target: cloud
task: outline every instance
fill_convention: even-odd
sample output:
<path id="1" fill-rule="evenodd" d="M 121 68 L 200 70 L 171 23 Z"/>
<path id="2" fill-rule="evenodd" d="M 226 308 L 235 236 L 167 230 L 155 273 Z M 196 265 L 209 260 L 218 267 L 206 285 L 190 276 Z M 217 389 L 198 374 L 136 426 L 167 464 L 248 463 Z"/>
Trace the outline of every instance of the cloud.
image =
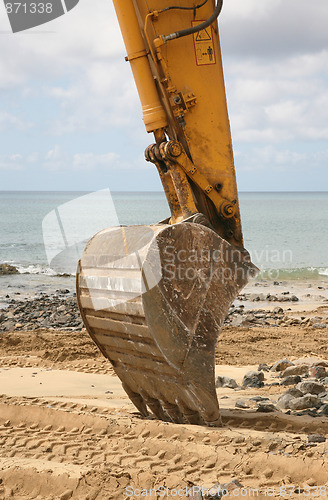
<path id="1" fill-rule="evenodd" d="M 20 117 L 6 111 L 0 111 L 0 132 L 5 131 L 12 127 L 15 129 L 22 131 L 26 130 L 32 127 L 33 123 L 25 120 L 21 118 Z"/>
<path id="2" fill-rule="evenodd" d="M 285 171 L 297 171 L 299 175 L 308 172 L 309 166 L 313 169 L 320 169 L 323 164 L 327 164 L 328 158 L 328 149 L 323 149 L 318 151 L 302 152 L 288 148 L 283 149 L 279 147 L 271 145 L 266 145 L 262 146 L 254 146 L 250 149 L 246 151 L 242 151 L 238 149 L 234 152 L 237 166 L 240 172 L 247 172 L 262 173 L 275 171 L 281 175 Z M 283 177 L 281 181 L 283 184 Z"/>
<path id="3" fill-rule="evenodd" d="M 3 171 L 19 171 L 24 169 L 24 160 L 22 155 L 17 153 L 9 155 L 1 155 L 0 158 L 0 170 Z"/>
<path id="4" fill-rule="evenodd" d="M 76 171 L 93 171 L 106 169 L 127 168 L 127 164 L 120 161 L 120 156 L 113 152 L 101 154 L 89 153 L 77 153 L 73 154 L 63 150 L 60 146 L 56 145 L 45 154 L 35 153 L 37 152 L 26 154 L 16 153 L 8 155 L 4 155 L 0 156 L 0 170 L 26 170 L 31 165 L 42 165 L 46 170 L 53 171 L 67 171 L 71 170 Z"/>
<path id="5" fill-rule="evenodd" d="M 68 14 L 31 32 L 16 34 L 0 34 L 0 86 L 6 99 L 5 110 L 0 111 L 0 130 L 10 130 L 12 134 L 27 130 L 26 141 L 34 136 L 33 151 L 18 161 L 3 157 L 1 165 L 27 165 L 29 161 L 47 171 L 80 170 L 152 168 L 141 159 L 145 143 L 152 140 L 146 133 L 142 122 L 141 108 L 129 64 L 124 62 L 125 50 L 112 3 L 107 0 L 81 2 Z M 225 3 L 220 19 L 220 30 L 230 119 L 237 158 L 243 168 L 255 173 L 264 166 L 280 173 L 294 165 L 304 170 L 311 165 L 312 176 L 327 163 L 327 154 L 321 145 L 319 149 L 315 144 L 328 139 L 328 31 L 326 27 L 328 4 L 321 0 L 313 0 L 310 4 L 304 0 L 264 0 L 230 0 Z M 9 30 L 8 20 L 4 14 L 0 19 L 0 30 Z M 44 139 L 43 152 L 36 153 L 40 136 Z M 308 144 L 308 150 L 297 148 L 300 143 Z M 119 147 L 116 143 L 118 137 L 124 137 Z M 79 147 L 90 139 L 90 146 Z M 106 148 L 104 152 L 104 136 L 107 132 Z M 131 148 L 124 148 L 123 144 L 134 144 Z M 30 116 L 25 110 L 29 102 Z M 140 155 L 135 159 L 135 151 L 140 151 Z"/>
<path id="6" fill-rule="evenodd" d="M 0 71 L 2 76 L 0 84 L 0 88 L 7 88 L 11 86 L 19 86 L 33 79 L 41 79 L 50 81 L 65 74 L 87 66 L 89 61 L 113 59 L 124 55 L 124 48 L 113 7 L 110 2 L 103 0 L 93 0 L 91 4 L 87 2 L 80 2 L 77 7 L 66 15 L 59 18 L 38 28 L 17 34 L 3 34 L 10 29 L 9 22 L 6 15 L 0 16 L 0 30 L 4 30 L 0 36 Z M 0 6 L 4 14 L 5 10 L 4 6 Z"/>
<path id="7" fill-rule="evenodd" d="M 294 140 L 318 141 L 328 138 L 328 92 L 327 85 L 328 51 L 324 51 L 317 54 L 287 58 L 279 62 L 267 62 L 230 60 L 226 69 L 227 92 L 233 135 L 235 140 L 243 142 L 284 142 Z"/>
<path id="8" fill-rule="evenodd" d="M 141 123 L 141 107 L 137 95 L 136 89 L 129 66 L 123 63 L 114 65 L 111 61 L 92 61 L 84 70 L 83 77 L 75 79 L 73 83 L 68 83 L 68 86 L 44 87 L 44 93 L 55 100 L 59 110 L 56 118 L 51 124 L 50 132 L 56 135 L 60 135 L 82 131 L 95 132 L 118 127 L 128 127 L 132 129 L 137 123 Z"/>
<path id="9" fill-rule="evenodd" d="M 98 155 L 91 153 L 86 153 L 82 154 L 73 154 L 73 170 L 92 170 L 100 168 L 107 168 L 114 164 L 116 164 L 120 157 L 116 153 L 98 154 Z"/>
<path id="10" fill-rule="evenodd" d="M 87 153 L 78 153 L 72 154 L 63 150 L 60 146 L 56 145 L 45 154 L 43 164 L 44 168 L 51 171 L 67 171 L 71 170 L 78 171 L 98 171 L 104 169 L 117 168 L 121 166 L 119 162 L 120 156 L 113 152 L 103 154 Z"/>
<path id="11" fill-rule="evenodd" d="M 321 0 L 312 0 L 310 4 L 304 0 L 268 0 L 261 2 L 254 0 L 232 0 L 225 3 L 220 19 L 220 24 L 224 50 L 227 54 L 239 57 L 278 58 L 284 58 L 305 53 L 314 53 L 325 49 L 328 44 L 328 32 L 326 28 L 327 16 L 327 3 Z"/>

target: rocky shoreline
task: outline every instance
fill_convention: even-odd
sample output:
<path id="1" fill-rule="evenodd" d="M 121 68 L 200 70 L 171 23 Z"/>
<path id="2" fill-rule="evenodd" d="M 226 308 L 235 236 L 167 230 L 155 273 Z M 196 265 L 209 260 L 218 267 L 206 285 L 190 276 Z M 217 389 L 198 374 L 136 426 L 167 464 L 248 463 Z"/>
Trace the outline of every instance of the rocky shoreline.
<path id="1" fill-rule="evenodd" d="M 58 290 L 56 294 L 52 295 L 42 294 L 40 297 L 29 300 L 25 300 L 9 299 L 7 308 L 0 310 L 0 332 L 7 331 L 33 330 L 41 328 L 73 330 L 81 330 L 83 323 L 78 308 L 75 295 L 70 294 L 69 290 Z"/>
<path id="2" fill-rule="evenodd" d="M 0 331 L 8 331 L 31 330 L 41 328 L 48 328 L 74 330 L 80 330 L 83 326 L 76 300 L 76 296 L 67 289 L 62 289 L 51 295 L 41 293 L 39 297 L 26 300 L 11 298 L 7 295 L 5 299 L 7 307 L 0 310 Z M 328 318 L 327 314 L 308 313 L 303 315 L 294 315 L 288 306 L 288 302 L 297 302 L 298 298 L 293 294 L 286 300 L 284 294 L 281 301 L 279 295 L 273 295 L 269 294 L 273 302 L 284 302 L 285 308 L 277 306 L 270 310 L 262 308 L 251 309 L 241 305 L 231 307 L 223 325 L 226 326 L 241 327 L 292 326 L 298 325 L 301 327 L 328 328 Z M 252 301 L 257 303 L 265 299 L 256 297 Z M 238 297 L 238 301 L 246 300 L 244 294 Z"/>

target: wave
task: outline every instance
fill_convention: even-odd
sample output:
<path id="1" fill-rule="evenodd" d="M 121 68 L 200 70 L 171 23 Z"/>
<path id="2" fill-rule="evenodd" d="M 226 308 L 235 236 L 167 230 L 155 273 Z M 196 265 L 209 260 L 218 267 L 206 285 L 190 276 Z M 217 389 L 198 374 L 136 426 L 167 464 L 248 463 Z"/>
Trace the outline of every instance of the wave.
<path id="1" fill-rule="evenodd" d="M 265 269 L 261 270 L 256 279 L 263 279 L 271 281 L 278 280 L 309 280 L 307 279 L 318 280 L 328 278 L 328 267 L 303 267 L 300 268 Z M 12 260 L 8 260 L 4 262 L 13 266 L 17 269 L 20 274 L 41 275 L 58 277 L 59 276 L 75 276 L 75 273 L 59 272 L 44 264 L 24 264 L 18 263 Z"/>
<path id="2" fill-rule="evenodd" d="M 19 274 L 41 275 L 52 276 L 74 276 L 74 274 L 62 273 L 58 273 L 60 272 L 56 271 L 45 265 L 39 264 L 18 264 L 14 261 L 6 261 L 3 263 L 9 264 L 13 266 L 18 270 Z M 15 275 L 10 275 L 13 276 Z"/>
<path id="3" fill-rule="evenodd" d="M 328 276 L 328 268 L 320 267 L 305 267 L 301 268 L 293 268 L 273 269 L 265 270 L 261 271 L 257 278 L 272 280 L 298 280 L 302 279 L 304 280 L 313 279 L 311 280 L 320 279 L 324 279 L 324 277 Z"/>

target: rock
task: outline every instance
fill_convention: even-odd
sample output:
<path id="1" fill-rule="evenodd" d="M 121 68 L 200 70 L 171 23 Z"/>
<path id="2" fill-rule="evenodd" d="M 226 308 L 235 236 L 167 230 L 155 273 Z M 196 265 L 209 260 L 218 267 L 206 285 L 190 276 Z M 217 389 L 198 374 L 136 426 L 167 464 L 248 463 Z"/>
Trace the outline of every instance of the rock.
<path id="1" fill-rule="evenodd" d="M 263 363 L 259 364 L 259 365 L 257 369 L 257 371 L 263 371 L 267 372 L 271 369 L 269 367 L 266 363 Z"/>
<path id="2" fill-rule="evenodd" d="M 312 434 L 308 435 L 308 442 L 311 443 L 318 443 L 325 442 L 326 440 L 326 438 L 324 436 L 316 434 Z"/>
<path id="3" fill-rule="evenodd" d="M 262 301 L 266 300 L 266 296 L 262 293 L 260 294 L 251 294 L 251 299 L 253 302 L 256 301 Z"/>
<path id="4" fill-rule="evenodd" d="M 320 360 L 318 361 L 314 363 L 313 362 L 313 366 L 321 366 L 327 368 L 328 368 L 328 362 L 325 360 Z"/>
<path id="5" fill-rule="evenodd" d="M 315 365 L 316 366 L 320 365 L 321 366 L 328 366 L 326 361 L 320 358 L 312 356 L 307 356 L 309 357 L 304 357 L 294 360 L 293 359 L 293 364 L 296 365 L 305 364 L 309 366 Z"/>
<path id="6" fill-rule="evenodd" d="M 323 378 L 325 379 L 321 379 L 321 383 L 325 385 L 328 385 L 328 377 Z"/>
<path id="7" fill-rule="evenodd" d="M 290 394 L 284 394 L 279 398 L 277 403 L 277 407 L 281 409 L 290 409 L 290 402 L 296 398 Z"/>
<path id="8" fill-rule="evenodd" d="M 281 376 L 284 377 L 296 375 L 303 375 L 308 373 L 309 367 L 309 366 L 304 364 L 302 365 L 296 365 L 287 367 L 283 372 Z"/>
<path id="9" fill-rule="evenodd" d="M 310 394 L 306 394 L 305 396 L 291 400 L 289 404 L 290 404 L 290 408 L 293 410 L 302 410 L 315 407 L 317 406 L 319 402 L 319 398 L 317 396 Z"/>
<path id="10" fill-rule="evenodd" d="M 273 365 L 271 369 L 271 371 L 279 372 L 284 371 L 285 371 L 287 367 L 293 366 L 294 363 L 293 363 L 287 359 L 282 359 L 284 360 L 280 360 Z"/>
<path id="11" fill-rule="evenodd" d="M 35 299 L 22 301 L 11 300 L 8 308 L 1 310 L 2 321 L 0 323 L 0 331 L 6 331 L 22 329 L 26 330 L 43 327 L 50 328 L 70 328 L 79 329 L 82 327 L 81 318 L 77 305 L 76 298 L 70 297 L 60 298 L 54 295 L 53 297 L 43 296 Z M 61 311 L 58 313 L 58 308 Z"/>
<path id="12" fill-rule="evenodd" d="M 319 329 L 323 329 L 327 327 L 327 325 L 323 323 L 316 323 L 312 325 L 312 328 Z"/>
<path id="13" fill-rule="evenodd" d="M 250 408 L 250 406 L 246 400 L 242 399 L 235 401 L 235 406 L 236 408 L 240 408 L 245 409 Z"/>
<path id="14" fill-rule="evenodd" d="M 17 268 L 11 265 L 7 264 L 0 264 L 0 275 L 4 275 L 19 274 L 19 272 Z"/>
<path id="15" fill-rule="evenodd" d="M 328 403 L 325 404 L 320 407 L 320 409 L 319 414 L 321 415 L 328 416 Z"/>
<path id="16" fill-rule="evenodd" d="M 237 317 L 233 317 L 230 324 L 232 325 L 230 326 L 241 326 L 244 321 L 243 317 L 241 316 L 235 316 Z"/>
<path id="17" fill-rule="evenodd" d="M 195 487 L 196 486 L 189 488 L 188 494 L 187 496 L 188 500 L 203 500 L 203 496 L 201 492 L 201 487 Z M 217 500 L 221 500 L 222 496 L 217 496 Z M 213 485 L 215 486 L 211 487 L 216 489 L 218 488 L 217 485 Z M 89 497 L 90 496 L 85 497 L 88 499 Z"/>
<path id="18" fill-rule="evenodd" d="M 235 479 L 231 481 L 231 482 L 220 485 L 220 491 L 223 492 L 223 491 L 228 492 L 232 492 L 233 490 L 237 490 L 237 491 L 245 487 L 236 479 Z M 223 496 L 226 496 L 226 492 L 225 495 Z"/>
<path id="19" fill-rule="evenodd" d="M 8 321 L 9 320 L 5 321 L 1 324 L 1 330 L 9 331 L 13 330 L 15 326 L 15 322 L 10 320 Z"/>
<path id="20" fill-rule="evenodd" d="M 277 409 L 274 404 L 270 403 L 259 403 L 257 408 L 256 412 L 260 412 L 267 413 L 276 411 Z"/>
<path id="21" fill-rule="evenodd" d="M 303 394 L 299 389 L 295 388 L 289 388 L 289 389 L 285 391 L 284 395 L 287 394 L 291 395 L 292 396 L 297 398 L 298 397 L 302 397 L 303 395 Z"/>
<path id="22" fill-rule="evenodd" d="M 247 371 L 244 377 L 250 378 L 253 377 L 257 377 L 259 380 L 264 381 L 265 377 L 264 378 L 264 373 L 260 371 Z"/>
<path id="23" fill-rule="evenodd" d="M 256 396 L 251 398 L 250 397 L 250 401 L 260 402 L 265 401 L 270 401 L 268 397 Z"/>
<path id="24" fill-rule="evenodd" d="M 67 490 L 59 496 L 59 500 L 68 500 L 72 497 L 73 493 L 73 491 L 71 490 Z"/>
<path id="25" fill-rule="evenodd" d="M 284 378 L 283 379 L 280 383 L 280 385 L 288 386 L 289 385 L 295 385 L 300 382 L 301 382 L 302 379 L 301 378 L 299 375 L 291 375 Z"/>
<path id="26" fill-rule="evenodd" d="M 313 394 L 317 395 L 323 392 L 325 392 L 325 388 L 323 384 L 316 382 L 308 381 L 304 381 L 297 384 L 296 388 L 300 390 L 303 394 Z"/>
<path id="27" fill-rule="evenodd" d="M 299 298 L 297 296 L 293 295 L 290 297 L 290 301 L 297 302 L 295 301 L 299 301 Z"/>
<path id="28" fill-rule="evenodd" d="M 322 366 L 312 366 L 309 371 L 310 376 L 318 379 L 323 378 L 326 376 L 326 371 L 324 367 Z"/>
<path id="29" fill-rule="evenodd" d="M 283 312 L 284 312 L 282 308 L 278 306 L 279 307 L 275 307 L 273 310 L 273 313 L 278 314 L 283 314 Z"/>
<path id="30" fill-rule="evenodd" d="M 224 387 L 231 388 L 233 389 L 238 387 L 238 386 L 237 382 L 233 378 L 222 376 L 218 376 L 216 380 L 216 388 Z"/>
<path id="31" fill-rule="evenodd" d="M 251 371 L 246 373 L 243 379 L 242 385 L 245 387 L 252 387 L 256 388 L 263 387 L 264 385 L 264 381 L 263 383 L 264 377 L 264 373 L 262 372 Z"/>

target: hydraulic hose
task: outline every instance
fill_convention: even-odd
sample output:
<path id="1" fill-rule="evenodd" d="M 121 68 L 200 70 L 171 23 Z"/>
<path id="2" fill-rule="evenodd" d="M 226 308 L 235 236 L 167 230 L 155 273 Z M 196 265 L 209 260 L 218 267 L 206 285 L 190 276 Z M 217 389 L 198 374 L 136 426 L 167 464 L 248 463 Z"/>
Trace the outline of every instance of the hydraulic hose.
<path id="1" fill-rule="evenodd" d="M 164 42 L 189 35 L 200 31 L 207 28 L 209 26 L 217 19 L 222 9 L 223 4 L 223 0 L 217 0 L 216 6 L 211 16 L 205 21 L 196 26 L 178 31 L 169 35 L 163 35 L 162 38 Z"/>
<path id="2" fill-rule="evenodd" d="M 208 0 L 204 0 L 202 3 L 197 5 L 193 7 L 175 6 L 166 7 L 159 12 L 164 12 L 170 10 L 176 9 L 177 10 L 194 10 L 194 11 L 200 8 L 206 4 Z"/>

